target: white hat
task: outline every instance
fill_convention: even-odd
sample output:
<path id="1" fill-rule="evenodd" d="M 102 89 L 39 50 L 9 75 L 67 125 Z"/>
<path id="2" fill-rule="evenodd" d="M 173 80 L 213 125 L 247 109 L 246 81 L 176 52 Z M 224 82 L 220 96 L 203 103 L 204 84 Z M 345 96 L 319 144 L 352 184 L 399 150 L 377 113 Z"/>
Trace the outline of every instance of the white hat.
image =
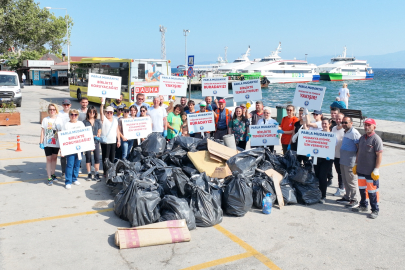
<path id="1" fill-rule="evenodd" d="M 106 112 L 114 112 L 114 108 L 111 106 L 109 106 L 106 108 Z"/>

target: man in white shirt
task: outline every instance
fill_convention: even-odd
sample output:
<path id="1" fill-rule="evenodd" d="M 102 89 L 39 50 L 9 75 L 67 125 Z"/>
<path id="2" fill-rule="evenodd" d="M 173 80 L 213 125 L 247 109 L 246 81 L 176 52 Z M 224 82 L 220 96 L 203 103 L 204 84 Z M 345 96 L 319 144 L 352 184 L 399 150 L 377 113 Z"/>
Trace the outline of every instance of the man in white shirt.
<path id="1" fill-rule="evenodd" d="M 155 96 L 153 100 L 153 106 L 149 108 L 147 114 L 151 117 L 152 123 L 152 132 L 159 133 L 161 133 L 165 138 L 167 135 L 167 114 L 166 110 L 162 107 L 160 107 L 160 98 L 159 96 Z"/>
<path id="2" fill-rule="evenodd" d="M 143 106 L 145 106 L 149 111 L 150 105 L 144 102 L 145 100 L 145 95 L 142 93 L 138 93 L 136 97 L 136 101 L 134 105 L 137 107 L 137 117 L 141 116 L 140 115 L 140 107 Z"/>
<path id="3" fill-rule="evenodd" d="M 62 103 L 63 109 L 62 111 L 59 111 L 58 117 L 62 119 L 63 124 L 62 126 L 64 127 L 66 123 L 70 121 L 69 116 L 69 112 L 71 108 L 71 101 L 68 99 L 64 99 Z M 65 176 L 66 166 L 66 158 L 65 156 L 61 156 L 60 160 L 61 164 L 62 176 L 63 178 Z"/>
<path id="4" fill-rule="evenodd" d="M 342 88 L 340 88 L 339 92 L 339 96 L 341 101 L 345 102 L 346 106 L 346 109 L 348 109 L 348 102 L 350 95 L 349 88 L 348 90 L 347 85 L 348 84 L 344 83 Z"/>
<path id="5" fill-rule="evenodd" d="M 82 107 L 78 110 L 79 112 L 79 116 L 77 121 L 82 121 L 86 119 L 87 109 L 89 102 L 88 103 L 88 98 L 84 97 L 83 97 L 80 102 L 81 106 Z"/>
<path id="6" fill-rule="evenodd" d="M 340 148 L 341 148 L 344 135 L 344 129 L 342 125 L 343 117 L 344 119 L 344 114 L 342 113 L 338 113 L 335 119 L 337 125 L 332 128 L 332 132 L 335 134 L 336 138 L 335 152 L 335 156 L 334 163 L 335 169 L 338 175 L 338 188 L 334 196 L 344 196 L 346 191 L 345 192 L 345 188 L 343 184 L 342 176 L 340 166 Z"/>

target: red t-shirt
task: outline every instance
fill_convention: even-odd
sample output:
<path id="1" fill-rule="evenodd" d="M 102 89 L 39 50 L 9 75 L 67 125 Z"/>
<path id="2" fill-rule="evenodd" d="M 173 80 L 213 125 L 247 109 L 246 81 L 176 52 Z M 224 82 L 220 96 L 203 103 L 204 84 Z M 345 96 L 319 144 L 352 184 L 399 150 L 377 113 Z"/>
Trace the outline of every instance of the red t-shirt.
<path id="1" fill-rule="evenodd" d="M 290 118 L 288 116 L 284 116 L 286 117 L 283 117 L 280 127 L 283 131 L 289 131 L 294 130 L 294 124 L 298 121 L 299 121 L 297 117 L 294 116 Z M 281 141 L 282 144 L 289 144 L 292 134 L 282 134 Z"/>

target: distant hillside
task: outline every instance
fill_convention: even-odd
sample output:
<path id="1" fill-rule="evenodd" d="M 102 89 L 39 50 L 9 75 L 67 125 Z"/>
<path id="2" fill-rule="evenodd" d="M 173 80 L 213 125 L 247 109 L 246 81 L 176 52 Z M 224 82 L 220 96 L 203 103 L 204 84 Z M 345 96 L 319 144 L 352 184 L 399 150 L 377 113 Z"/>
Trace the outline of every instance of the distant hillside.
<path id="1" fill-rule="evenodd" d="M 363 60 L 367 60 L 371 67 L 378 68 L 405 68 L 405 50 L 397 52 L 381 55 L 358 56 L 355 55 L 357 59 Z M 308 57 L 308 62 L 313 63 L 317 65 L 328 63 L 333 56 L 322 56 L 320 57 Z"/>

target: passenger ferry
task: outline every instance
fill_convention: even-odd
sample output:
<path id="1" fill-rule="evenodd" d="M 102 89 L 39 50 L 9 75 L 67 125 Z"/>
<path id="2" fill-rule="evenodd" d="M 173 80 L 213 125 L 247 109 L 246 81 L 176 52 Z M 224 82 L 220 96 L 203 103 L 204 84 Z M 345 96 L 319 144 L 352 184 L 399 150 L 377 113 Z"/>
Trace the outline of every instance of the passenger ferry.
<path id="1" fill-rule="evenodd" d="M 222 66 L 218 67 L 217 72 L 218 73 L 222 74 L 238 72 L 236 71 L 244 69 L 247 67 L 251 65 L 255 61 L 251 61 L 248 57 L 250 54 L 250 46 L 249 46 L 245 54 L 241 54 L 243 55 L 237 59 L 232 63 L 226 64 Z"/>
<path id="2" fill-rule="evenodd" d="M 258 78 L 263 79 L 263 77 L 266 77 L 270 84 L 277 83 L 303 83 L 315 81 L 319 81 L 319 75 L 317 71 L 317 66 L 313 64 L 309 64 L 304 60 L 284 60 L 278 55 L 281 51 L 281 41 L 275 51 L 271 52 L 269 56 L 265 57 L 259 62 L 250 65 L 241 71 L 241 74 L 238 76 L 242 76 L 246 79 L 251 79 Z"/>
<path id="3" fill-rule="evenodd" d="M 368 65 L 366 60 L 358 60 L 353 57 L 346 57 L 347 50 L 345 45 L 342 55 L 332 58 L 330 63 L 324 64 L 319 66 L 318 69 L 321 79 L 322 80 L 332 81 L 353 80 L 369 80 L 373 79 L 374 75 L 372 68 Z"/>

